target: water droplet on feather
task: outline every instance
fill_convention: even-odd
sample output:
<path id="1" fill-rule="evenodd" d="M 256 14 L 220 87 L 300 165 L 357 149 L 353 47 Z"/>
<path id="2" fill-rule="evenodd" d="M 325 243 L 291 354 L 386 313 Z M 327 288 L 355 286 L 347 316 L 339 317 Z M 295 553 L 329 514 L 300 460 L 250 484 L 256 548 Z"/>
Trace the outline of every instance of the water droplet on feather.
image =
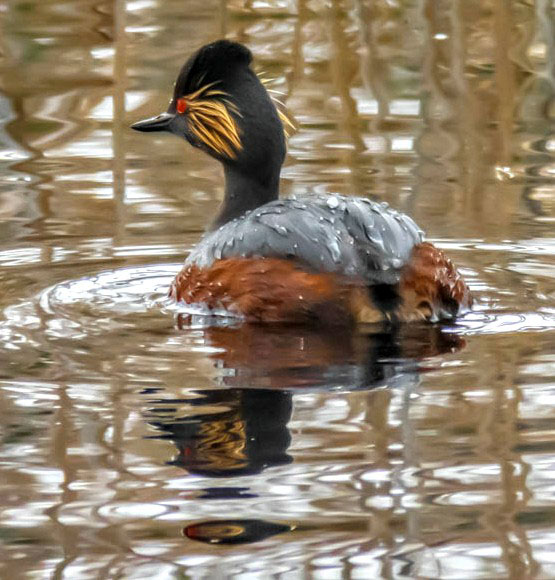
<path id="1" fill-rule="evenodd" d="M 270 226 L 275 232 L 282 236 L 286 236 L 289 234 L 289 230 L 284 226 L 279 224 L 274 224 Z"/>
<path id="2" fill-rule="evenodd" d="M 327 206 L 331 209 L 336 209 L 339 205 L 339 201 L 337 197 L 329 197 L 326 201 Z"/>

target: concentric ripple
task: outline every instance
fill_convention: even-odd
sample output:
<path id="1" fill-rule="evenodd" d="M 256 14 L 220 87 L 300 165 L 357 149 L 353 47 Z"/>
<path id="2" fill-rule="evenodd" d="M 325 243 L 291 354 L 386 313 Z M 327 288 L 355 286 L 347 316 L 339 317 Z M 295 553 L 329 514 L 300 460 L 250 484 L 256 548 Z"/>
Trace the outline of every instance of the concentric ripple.
<path id="1" fill-rule="evenodd" d="M 171 307 L 171 301 L 167 298 L 169 285 L 179 269 L 179 265 L 164 265 L 129 267 L 101 272 L 95 275 L 67 281 L 55 285 L 41 292 L 39 299 L 40 308 L 48 315 L 76 320 L 85 317 L 88 325 L 92 320 L 110 316 L 112 320 L 146 313 L 154 309 L 163 310 Z"/>

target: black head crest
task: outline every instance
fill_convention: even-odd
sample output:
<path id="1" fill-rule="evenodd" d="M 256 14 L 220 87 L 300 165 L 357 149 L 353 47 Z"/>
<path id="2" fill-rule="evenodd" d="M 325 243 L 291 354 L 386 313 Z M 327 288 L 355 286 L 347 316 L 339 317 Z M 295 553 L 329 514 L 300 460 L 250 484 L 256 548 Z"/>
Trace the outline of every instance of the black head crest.
<path id="1" fill-rule="evenodd" d="M 261 176 L 278 173 L 285 155 L 285 137 L 283 123 L 287 126 L 288 121 L 278 110 L 264 86 L 251 68 L 252 54 L 248 48 L 239 43 L 228 40 L 218 40 L 202 47 L 190 57 L 182 68 L 175 84 L 174 94 L 166 113 L 134 124 L 133 128 L 140 131 L 169 131 L 184 138 L 192 145 L 203 150 L 224 163 L 233 163 L 244 172 Z"/>
<path id="2" fill-rule="evenodd" d="M 210 83 L 221 83 L 231 76 L 237 67 L 248 67 L 252 61 L 252 53 L 246 46 L 226 39 L 213 42 L 200 48 L 195 54 L 190 57 L 181 70 L 176 83 L 174 96 L 179 97 L 185 94 L 189 94 Z"/>

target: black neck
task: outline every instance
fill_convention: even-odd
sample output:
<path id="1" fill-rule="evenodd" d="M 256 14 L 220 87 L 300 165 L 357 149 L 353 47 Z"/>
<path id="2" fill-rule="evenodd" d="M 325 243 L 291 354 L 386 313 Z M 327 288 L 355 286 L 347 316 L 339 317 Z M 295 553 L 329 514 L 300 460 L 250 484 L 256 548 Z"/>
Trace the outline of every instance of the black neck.
<path id="1" fill-rule="evenodd" d="M 279 170 L 276 175 L 271 175 L 265 179 L 245 174 L 241 172 L 235 167 L 224 165 L 225 183 L 225 197 L 218 216 L 210 228 L 215 229 L 231 220 L 241 216 L 246 212 L 254 209 L 271 201 L 278 199 L 279 195 Z"/>

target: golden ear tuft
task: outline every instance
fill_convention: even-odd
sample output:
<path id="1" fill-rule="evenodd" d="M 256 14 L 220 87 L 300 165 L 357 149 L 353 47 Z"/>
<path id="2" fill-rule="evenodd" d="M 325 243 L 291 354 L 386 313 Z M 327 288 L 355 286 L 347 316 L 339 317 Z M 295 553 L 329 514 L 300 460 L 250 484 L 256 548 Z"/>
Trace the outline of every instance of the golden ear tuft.
<path id="1" fill-rule="evenodd" d="M 257 73 L 257 76 L 269 95 L 276 108 L 278 115 L 283 126 L 283 130 L 286 138 L 290 137 L 297 131 L 297 127 L 293 119 L 286 106 L 276 95 L 284 95 L 275 89 L 270 88 L 275 79 L 270 78 L 263 76 L 263 73 Z"/>
<path id="2" fill-rule="evenodd" d="M 216 83 L 210 83 L 186 96 L 189 106 L 188 113 L 190 122 L 189 126 L 191 131 L 199 141 L 218 154 L 232 159 L 236 158 L 237 154 L 242 148 L 239 128 L 232 113 L 240 117 L 240 113 L 236 106 L 229 100 L 226 92 L 213 88 Z"/>
<path id="3" fill-rule="evenodd" d="M 276 107 L 278 114 L 283 126 L 284 133 L 287 138 L 291 137 L 297 130 L 296 126 L 291 119 L 288 112 L 286 112 L 277 107 Z"/>

